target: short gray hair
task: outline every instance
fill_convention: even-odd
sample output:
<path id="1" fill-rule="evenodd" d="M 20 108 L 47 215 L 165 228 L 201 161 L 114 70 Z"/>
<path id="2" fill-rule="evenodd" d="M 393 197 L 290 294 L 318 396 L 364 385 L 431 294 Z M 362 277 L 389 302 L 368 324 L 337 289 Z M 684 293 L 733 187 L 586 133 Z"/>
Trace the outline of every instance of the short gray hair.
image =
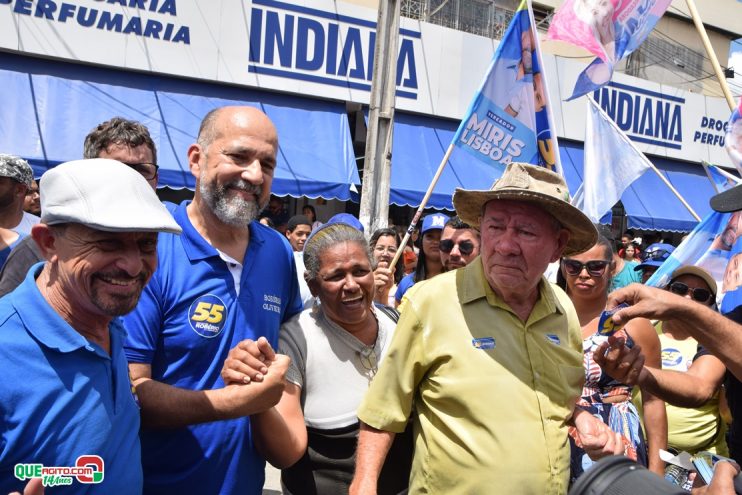
<path id="1" fill-rule="evenodd" d="M 324 225 L 311 234 L 304 245 L 303 256 L 305 266 L 307 282 L 317 278 L 320 268 L 320 258 L 326 249 L 345 242 L 356 243 L 361 246 L 373 270 L 375 267 L 375 262 L 364 234 L 357 229 L 349 225 L 342 223 L 333 223 Z"/>

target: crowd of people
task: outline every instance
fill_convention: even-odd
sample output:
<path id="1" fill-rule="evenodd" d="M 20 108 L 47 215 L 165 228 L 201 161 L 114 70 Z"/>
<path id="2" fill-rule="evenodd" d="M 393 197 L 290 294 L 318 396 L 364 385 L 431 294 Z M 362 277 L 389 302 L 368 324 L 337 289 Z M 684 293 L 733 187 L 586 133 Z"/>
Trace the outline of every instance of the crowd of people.
<path id="1" fill-rule="evenodd" d="M 660 450 L 708 451 L 742 460 L 742 427 L 732 419 L 742 412 L 742 327 L 716 310 L 717 282 L 699 266 L 678 267 L 663 290 L 641 285 L 670 255 L 674 246 L 659 242 L 645 246 L 629 231 L 617 242 L 607 238 L 569 201 L 563 177 L 543 168 L 513 162 L 489 190 L 456 190 L 454 217 L 435 212 L 423 217 L 415 244 L 402 247 L 400 232 L 390 227 L 367 233 L 357 218 L 344 212 L 321 222 L 311 204 L 292 217 L 270 193 L 280 138 L 268 116 L 252 107 L 221 107 L 204 116 L 196 141 L 184 152 L 196 183 L 193 199 L 177 204 L 157 200 L 157 149 L 145 125 L 117 117 L 98 125 L 85 139 L 83 157 L 46 171 L 37 184 L 27 161 L 11 155 L 0 155 L 0 240 L 4 262 L 0 279 L 0 355 L 7 376 L 0 388 L 0 493 L 48 493 L 261 494 L 266 460 L 281 470 L 282 491 L 293 494 L 502 493 L 563 493 L 602 456 L 624 455 L 662 477 L 666 468 Z M 739 466 L 728 464 L 705 490 L 709 494 L 727 494 Z M 712 204 L 724 211 L 742 210 L 742 190 L 733 188 Z M 622 328 L 609 337 L 600 330 L 602 312 L 628 302 L 612 318 Z M 40 476 L 34 466 L 68 468 L 68 481 Z M 544 276 L 554 266 L 555 284 Z"/>

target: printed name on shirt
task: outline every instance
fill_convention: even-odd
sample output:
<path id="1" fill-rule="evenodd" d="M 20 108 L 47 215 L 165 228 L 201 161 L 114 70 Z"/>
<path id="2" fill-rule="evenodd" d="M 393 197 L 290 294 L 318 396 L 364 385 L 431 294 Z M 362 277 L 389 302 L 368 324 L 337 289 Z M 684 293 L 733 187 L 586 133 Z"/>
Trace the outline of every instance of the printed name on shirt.
<path id="1" fill-rule="evenodd" d="M 199 297 L 191 304 L 188 314 L 188 318 L 192 329 L 199 335 L 206 338 L 212 338 L 218 336 L 224 328 L 227 317 L 227 309 L 225 304 L 218 296 L 211 294 L 207 294 Z"/>
<path id="2" fill-rule="evenodd" d="M 264 294 L 263 298 L 264 302 L 262 307 L 265 311 L 269 311 L 277 313 L 281 313 L 281 298 L 274 295 Z"/>
<path id="3" fill-rule="evenodd" d="M 479 338 L 472 339 L 472 344 L 474 348 L 479 349 L 485 350 L 490 349 L 495 349 L 496 345 L 495 339 L 492 337 L 485 337 Z"/>

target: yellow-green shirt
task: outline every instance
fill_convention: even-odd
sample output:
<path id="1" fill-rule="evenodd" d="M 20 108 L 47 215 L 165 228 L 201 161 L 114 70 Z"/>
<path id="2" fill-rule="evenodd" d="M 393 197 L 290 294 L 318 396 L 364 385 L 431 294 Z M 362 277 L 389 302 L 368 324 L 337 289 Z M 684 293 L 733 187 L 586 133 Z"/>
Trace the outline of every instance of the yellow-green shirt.
<path id="1" fill-rule="evenodd" d="M 697 408 L 684 408 L 667 404 L 668 434 L 668 446 L 694 454 L 702 450 L 710 451 L 727 457 L 728 453 L 725 438 L 726 428 L 719 411 L 719 393 L 717 392 L 709 401 Z M 690 337 L 684 340 L 676 340 L 662 333 L 660 321 L 657 328 L 662 350 L 662 369 L 686 372 L 691 365 L 698 348 L 698 342 Z"/>
<path id="2" fill-rule="evenodd" d="M 374 428 L 401 433 L 412 411 L 415 435 L 415 453 L 410 483 L 410 493 L 467 494 L 562 494 L 567 492 L 570 454 L 566 422 L 571 416 L 584 380 L 582 341 L 576 312 L 565 293 L 542 278 L 539 299 L 525 325 L 494 293 L 484 277 L 481 258 L 467 266 L 435 277 L 411 294 L 394 335 L 389 351 L 359 409 L 358 417 Z"/>

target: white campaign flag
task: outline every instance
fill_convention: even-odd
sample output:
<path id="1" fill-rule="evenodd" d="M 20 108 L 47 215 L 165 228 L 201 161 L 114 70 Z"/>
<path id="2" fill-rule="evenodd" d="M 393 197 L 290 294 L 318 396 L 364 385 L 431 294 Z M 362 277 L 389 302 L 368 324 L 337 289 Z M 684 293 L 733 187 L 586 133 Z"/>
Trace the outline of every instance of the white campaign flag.
<path id="1" fill-rule="evenodd" d="M 601 108 L 590 98 L 588 98 L 588 114 L 584 147 L 584 174 L 583 183 L 575 194 L 572 203 L 586 214 L 596 224 L 619 200 L 626 188 L 652 166 L 648 159 L 639 151 Z"/>

